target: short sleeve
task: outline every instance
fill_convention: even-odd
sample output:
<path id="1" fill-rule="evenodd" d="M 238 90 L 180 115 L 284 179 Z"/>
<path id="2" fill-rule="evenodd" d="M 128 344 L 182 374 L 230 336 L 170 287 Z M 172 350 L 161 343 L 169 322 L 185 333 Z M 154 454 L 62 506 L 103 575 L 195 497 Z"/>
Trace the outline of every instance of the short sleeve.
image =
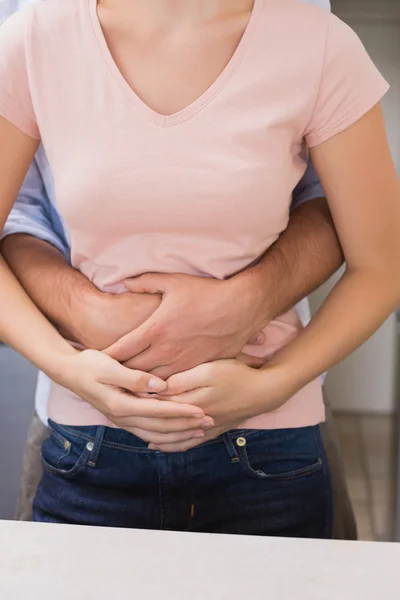
<path id="1" fill-rule="evenodd" d="M 312 147 L 322 143 L 337 134 L 343 131 L 362 117 L 378 103 L 389 89 L 388 84 L 377 69 L 367 53 L 361 41 L 353 30 L 334 15 L 330 15 L 323 66 L 318 94 L 313 113 L 305 133 L 305 139 L 308 147 Z"/>
<path id="2" fill-rule="evenodd" d="M 26 134 L 40 140 L 40 135 L 36 120 L 30 91 L 26 51 L 26 41 L 27 19 L 31 11 L 31 6 L 13 15 L 0 26 L 0 115 L 17 127 Z"/>

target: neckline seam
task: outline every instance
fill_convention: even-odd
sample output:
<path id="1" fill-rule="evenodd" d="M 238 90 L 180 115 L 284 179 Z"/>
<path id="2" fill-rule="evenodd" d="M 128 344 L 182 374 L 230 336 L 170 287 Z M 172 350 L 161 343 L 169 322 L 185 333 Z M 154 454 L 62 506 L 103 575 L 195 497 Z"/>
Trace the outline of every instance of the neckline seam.
<path id="1" fill-rule="evenodd" d="M 194 101 L 179 111 L 170 115 L 163 115 L 154 110 L 141 99 L 127 81 L 112 57 L 97 14 L 97 0 L 85 0 L 86 6 L 88 11 L 92 34 L 95 39 L 96 45 L 101 54 L 102 60 L 109 74 L 118 86 L 126 99 L 132 107 L 142 113 L 147 120 L 164 129 L 171 128 L 187 121 L 194 117 L 218 96 L 235 75 L 250 51 L 251 43 L 260 23 L 256 19 L 260 15 L 264 0 L 254 0 L 253 10 L 246 28 L 240 41 L 230 60 L 215 81 Z M 106 54 L 104 46 L 109 50 Z M 104 39 L 99 38 L 101 33 Z"/>

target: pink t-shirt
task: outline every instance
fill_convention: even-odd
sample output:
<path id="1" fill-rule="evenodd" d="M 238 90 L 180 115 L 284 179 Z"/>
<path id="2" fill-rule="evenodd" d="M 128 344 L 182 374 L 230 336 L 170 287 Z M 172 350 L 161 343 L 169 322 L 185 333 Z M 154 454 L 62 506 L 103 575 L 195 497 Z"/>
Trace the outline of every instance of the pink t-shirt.
<path id="1" fill-rule="evenodd" d="M 334 16 L 297 0 L 255 0 L 252 17 L 236 52 L 220 76 L 202 96 L 185 109 L 167 118 L 145 106 L 121 75 L 109 51 L 97 17 L 96 0 L 53 0 L 29 6 L 0 27 L 0 114 L 30 136 L 42 139 L 53 172 L 57 202 L 71 239 L 72 264 L 102 290 L 117 293 L 124 291 L 123 279 L 147 272 L 185 273 L 222 279 L 248 266 L 264 253 L 287 227 L 292 191 L 307 167 L 300 155 L 305 143 L 312 148 L 352 125 L 380 100 L 388 88 L 353 31 Z M 320 383 L 317 379 L 306 386 L 278 410 L 251 420 L 244 425 L 253 428 L 278 428 L 314 425 L 325 418 Z M 53 384 L 48 414 L 56 421 L 69 424 L 110 424 L 104 416 L 68 391 Z M 267 326 L 265 347 L 246 347 L 246 352 L 268 358 L 295 337 L 302 327 L 294 310 Z"/>

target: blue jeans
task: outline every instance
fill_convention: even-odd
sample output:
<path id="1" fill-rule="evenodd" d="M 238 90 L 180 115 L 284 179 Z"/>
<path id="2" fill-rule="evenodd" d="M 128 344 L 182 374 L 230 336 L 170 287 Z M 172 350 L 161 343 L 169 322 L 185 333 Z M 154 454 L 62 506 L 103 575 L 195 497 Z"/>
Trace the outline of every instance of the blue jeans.
<path id="1" fill-rule="evenodd" d="M 236 534 L 323 538 L 332 538 L 332 493 L 329 471 L 318 427 L 278 430 L 235 430 L 185 453 L 166 454 L 149 450 L 146 443 L 126 431 L 99 426 L 63 426 L 50 421 L 50 436 L 42 445 L 43 476 L 34 501 L 33 521 L 121 527 Z"/>

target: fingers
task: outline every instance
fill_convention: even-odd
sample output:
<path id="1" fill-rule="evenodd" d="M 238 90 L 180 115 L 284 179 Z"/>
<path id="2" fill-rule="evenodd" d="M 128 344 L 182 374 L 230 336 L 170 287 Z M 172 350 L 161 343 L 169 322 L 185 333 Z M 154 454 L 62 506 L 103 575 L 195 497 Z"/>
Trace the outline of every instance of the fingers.
<path id="1" fill-rule="evenodd" d="M 115 396 L 108 401 L 110 417 L 112 420 L 132 417 L 159 418 L 176 418 L 205 417 L 204 412 L 201 408 L 189 404 L 177 403 L 165 400 L 141 399 L 122 392 L 116 392 Z"/>
<path id="2" fill-rule="evenodd" d="M 149 449 L 154 451 L 158 451 L 166 453 L 170 453 L 185 452 L 194 448 L 202 444 L 207 440 L 207 435 L 202 438 L 203 439 L 194 437 L 186 440 L 174 442 L 159 443 L 149 442 Z M 218 434 L 214 434 L 213 438 L 218 436 Z"/>
<path id="3" fill-rule="evenodd" d="M 204 439 L 205 435 L 201 429 L 195 430 L 190 430 L 165 434 L 158 433 L 140 429 L 141 428 L 129 428 L 129 431 L 149 444 L 161 445 L 172 444 L 181 444 L 193 440 L 199 441 Z"/>
<path id="4" fill-rule="evenodd" d="M 153 322 L 153 316 L 133 331 L 124 336 L 105 350 L 104 353 L 121 363 L 125 363 L 135 357 L 149 348 L 150 344 L 150 333 Z"/>
<path id="5" fill-rule="evenodd" d="M 203 406 L 204 402 L 206 401 L 209 390 L 209 388 L 197 388 L 197 389 L 175 395 L 160 395 L 159 397 L 166 400 L 174 403 L 185 404 L 189 404 L 195 406 Z"/>
<path id="6" fill-rule="evenodd" d="M 131 370 L 115 361 L 110 361 L 102 371 L 100 375 L 99 381 L 106 384 L 126 389 L 132 392 L 160 392 L 166 389 L 166 383 L 162 380 L 148 373 L 139 371 Z"/>
<path id="7" fill-rule="evenodd" d="M 163 353 L 158 351 L 154 347 L 150 347 L 131 359 L 124 363 L 127 368 L 134 369 L 147 372 L 151 372 L 162 365 L 166 365 L 167 360 L 168 360 L 165 356 L 165 352 Z"/>
<path id="8" fill-rule="evenodd" d="M 192 438 L 188 440 L 168 443 L 155 443 L 151 442 L 149 445 L 149 449 L 152 450 L 167 453 L 185 452 L 198 446 L 204 442 L 204 436 L 203 439 Z"/>
<path id="9" fill-rule="evenodd" d="M 264 367 L 266 363 L 266 359 L 265 358 L 253 357 L 246 354 L 242 354 L 238 355 L 237 360 L 252 368 L 257 369 Z"/>
<path id="10" fill-rule="evenodd" d="M 173 375 L 179 372 L 180 372 L 179 366 L 175 364 L 170 364 L 172 365 L 167 365 L 153 369 L 149 372 L 157 377 L 161 378 L 165 381 Z"/>
<path id="11" fill-rule="evenodd" d="M 165 293 L 169 276 L 165 274 L 150 273 L 135 278 L 131 278 L 124 281 L 124 285 L 130 292 L 137 293 L 162 294 Z"/>
<path id="12" fill-rule="evenodd" d="M 206 363 L 187 371 L 171 376 L 167 381 L 167 385 L 166 394 L 181 394 L 195 389 L 201 387 L 206 387 L 212 385 L 212 374 L 213 372 L 212 363 Z"/>
<path id="13" fill-rule="evenodd" d="M 129 419 L 126 419 L 126 424 L 123 424 L 124 428 L 128 425 L 130 429 L 133 428 L 144 430 L 157 434 L 167 435 L 168 434 L 181 434 L 185 432 L 198 432 L 202 433 L 204 438 L 204 429 L 208 429 L 214 426 L 214 421 L 209 417 L 170 418 L 166 419 L 159 419 L 136 417 L 129 422 Z M 176 440 L 169 440 L 172 441 L 179 441 L 178 437 Z M 189 436 L 184 438 L 189 440 Z"/>
<path id="14" fill-rule="evenodd" d="M 159 444 L 151 442 L 149 445 L 149 450 L 156 450 L 167 453 L 180 452 L 185 452 L 198 446 L 205 442 L 216 438 L 223 433 L 236 426 L 238 424 L 232 424 L 233 427 L 226 426 L 222 427 L 217 427 L 213 428 L 206 432 L 203 439 L 193 438 L 183 441 L 167 443 L 163 443 Z"/>

